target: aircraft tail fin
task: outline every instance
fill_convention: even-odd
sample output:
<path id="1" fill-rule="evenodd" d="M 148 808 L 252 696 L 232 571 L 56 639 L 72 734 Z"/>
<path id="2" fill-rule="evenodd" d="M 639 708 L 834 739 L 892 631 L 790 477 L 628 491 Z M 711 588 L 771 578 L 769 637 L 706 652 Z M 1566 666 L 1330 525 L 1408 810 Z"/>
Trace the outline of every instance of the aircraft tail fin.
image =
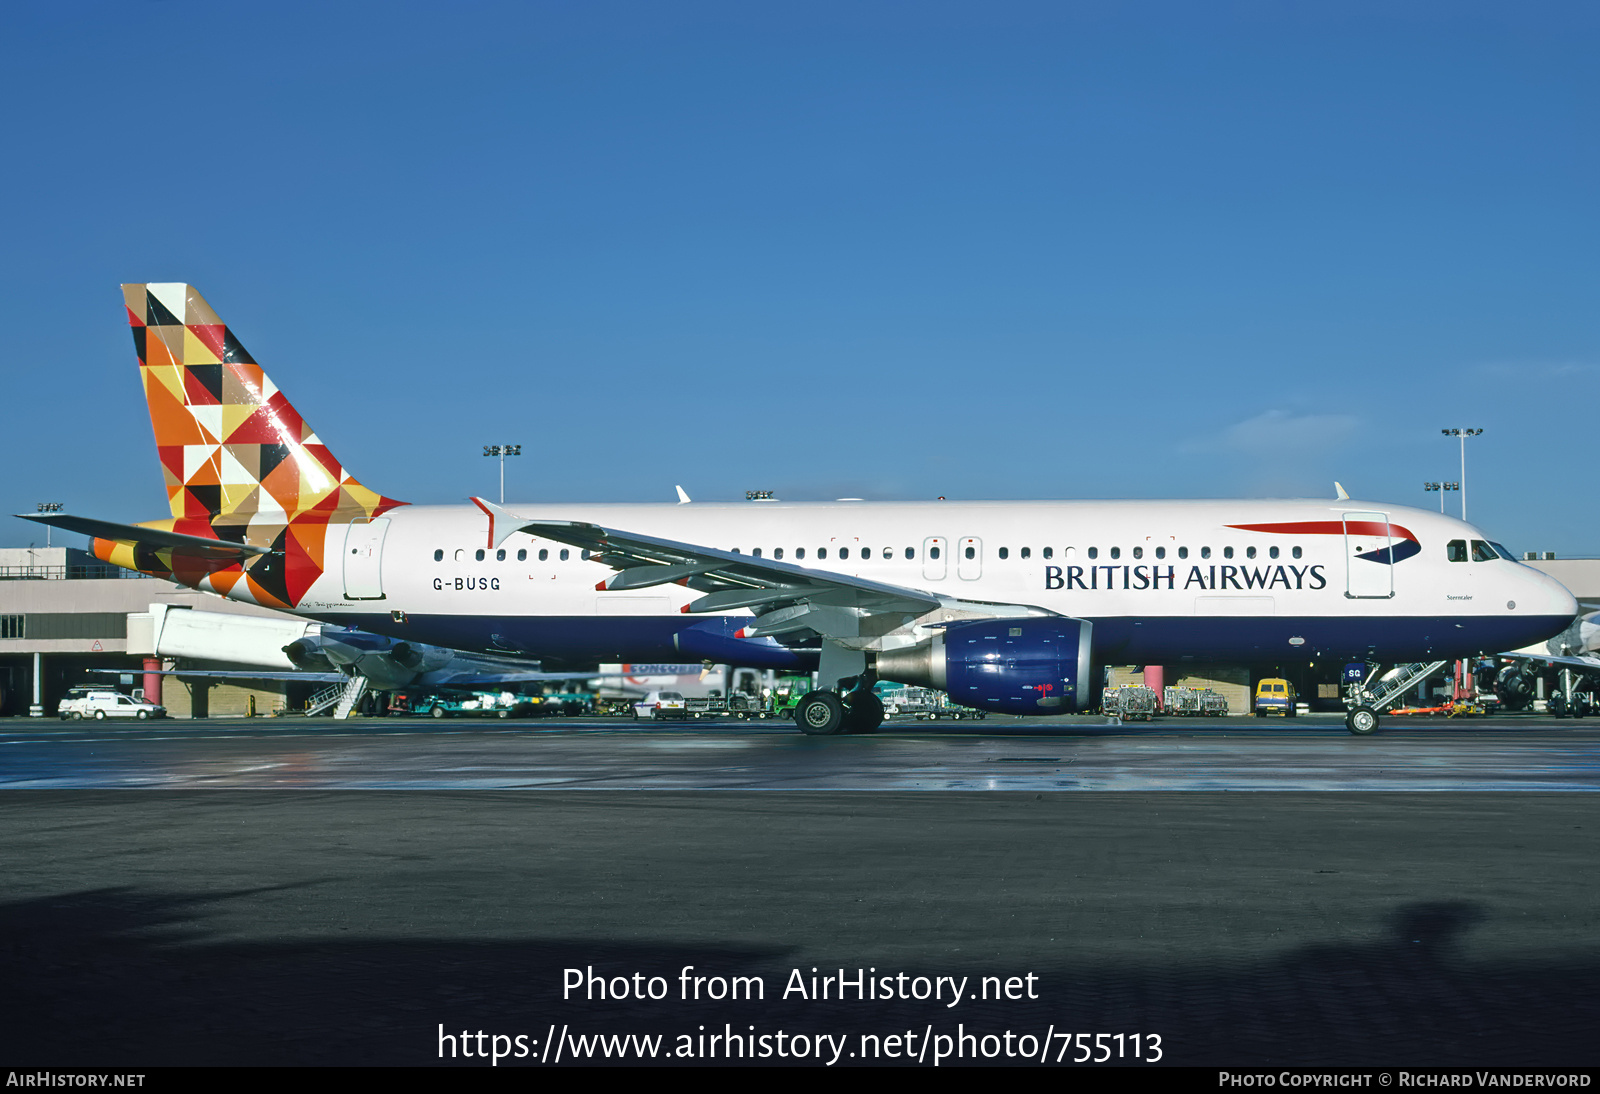
<path id="1" fill-rule="evenodd" d="M 369 519 L 401 503 L 373 492 L 349 475 L 193 286 L 179 283 L 126 285 L 122 286 L 174 522 L 203 521 L 210 526 L 289 526 L 304 521 L 321 525 Z"/>

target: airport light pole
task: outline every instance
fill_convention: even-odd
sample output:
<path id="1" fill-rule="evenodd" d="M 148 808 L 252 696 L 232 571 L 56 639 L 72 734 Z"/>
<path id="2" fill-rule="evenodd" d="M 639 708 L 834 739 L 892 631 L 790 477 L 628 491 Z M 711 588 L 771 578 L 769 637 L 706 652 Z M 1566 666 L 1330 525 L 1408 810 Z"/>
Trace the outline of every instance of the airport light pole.
<path id="1" fill-rule="evenodd" d="M 1447 491 L 1460 490 L 1460 484 L 1455 482 L 1424 482 L 1424 490 L 1430 492 L 1440 492 L 1440 509 L 1442 515 L 1444 511 L 1444 493 Z"/>
<path id="2" fill-rule="evenodd" d="M 1461 477 L 1460 484 L 1462 521 L 1467 520 L 1467 503 L 1465 485 L 1465 441 L 1467 437 L 1480 435 L 1484 432 L 1482 428 L 1474 429 L 1464 429 L 1446 428 L 1441 430 L 1443 435 L 1460 437 L 1461 451 Z"/>
<path id="3" fill-rule="evenodd" d="M 36 507 L 37 511 L 41 513 L 52 513 L 61 511 L 64 507 L 64 503 L 55 503 L 38 503 Z M 51 526 L 47 524 L 47 549 L 51 547 Z"/>
<path id="4" fill-rule="evenodd" d="M 498 457 L 500 465 L 500 503 L 504 504 L 504 460 L 506 456 L 521 456 L 521 445 L 482 445 L 484 457 Z"/>

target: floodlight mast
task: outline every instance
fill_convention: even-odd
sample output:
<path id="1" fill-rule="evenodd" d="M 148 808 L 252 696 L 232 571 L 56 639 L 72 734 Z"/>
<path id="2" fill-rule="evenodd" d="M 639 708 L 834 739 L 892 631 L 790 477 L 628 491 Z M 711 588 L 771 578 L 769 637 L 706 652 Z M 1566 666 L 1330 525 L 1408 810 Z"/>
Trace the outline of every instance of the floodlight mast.
<path id="1" fill-rule="evenodd" d="M 483 456 L 488 457 L 498 457 L 500 466 L 500 503 L 504 505 L 504 471 L 505 467 L 504 460 L 506 456 L 521 456 L 521 444 L 517 445 L 483 445 Z"/>
<path id="2" fill-rule="evenodd" d="M 1430 492 L 1438 492 L 1440 497 L 1440 513 L 1444 513 L 1444 493 L 1448 491 L 1459 490 L 1461 485 L 1456 482 L 1424 482 L 1424 490 Z"/>
<path id="3" fill-rule="evenodd" d="M 1467 437 L 1480 435 L 1485 431 L 1480 428 L 1471 429 L 1453 428 L 1445 428 L 1441 430 L 1443 435 L 1460 437 L 1460 453 L 1461 478 L 1460 483 L 1462 520 L 1467 521 L 1467 501 L 1465 484 L 1466 480 L 1465 471 L 1465 441 Z"/>
<path id="4" fill-rule="evenodd" d="M 36 506 L 37 511 L 41 513 L 49 513 L 58 512 L 64 509 L 64 503 L 51 502 L 49 503 L 38 503 Z M 47 524 L 47 550 L 52 546 L 51 531 L 51 526 Z"/>

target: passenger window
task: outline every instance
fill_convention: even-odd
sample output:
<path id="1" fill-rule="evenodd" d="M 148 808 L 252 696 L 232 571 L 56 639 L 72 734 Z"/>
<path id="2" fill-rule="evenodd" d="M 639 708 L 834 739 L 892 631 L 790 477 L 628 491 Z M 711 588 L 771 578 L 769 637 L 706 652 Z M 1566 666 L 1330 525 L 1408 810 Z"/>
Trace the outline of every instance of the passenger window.
<path id="1" fill-rule="evenodd" d="M 796 548 L 796 558 L 799 560 L 804 560 L 806 556 L 806 550 L 803 548 Z"/>
<path id="2" fill-rule="evenodd" d="M 1299 560 L 1302 556 L 1302 548 L 1298 546 L 1292 548 L 1292 557 Z"/>
<path id="3" fill-rule="evenodd" d="M 999 559 L 1004 560 L 1008 557 L 1008 548 L 1004 547 L 999 547 L 997 554 Z M 972 553 L 972 548 L 968 548 L 968 558 L 973 557 Z"/>
<path id="4" fill-rule="evenodd" d="M 1110 557 L 1115 560 L 1120 558 L 1120 547 L 1112 547 L 1110 550 Z"/>
<path id="5" fill-rule="evenodd" d="M 1487 541 L 1472 540 L 1472 558 L 1474 562 L 1492 561 L 1499 558 Z"/>
<path id="6" fill-rule="evenodd" d="M 975 558 L 975 548 L 971 546 L 965 547 L 965 557 L 970 560 Z"/>
<path id="7" fill-rule="evenodd" d="M 1188 548 L 1184 546 L 1178 548 L 1178 559 L 1188 559 Z"/>
<path id="8" fill-rule="evenodd" d="M 559 555 L 561 561 L 565 561 L 569 560 L 570 554 L 568 549 L 562 548 Z"/>
<path id="9" fill-rule="evenodd" d="M 485 560 L 485 549 L 477 549 L 475 553 L 475 559 L 480 562 Z"/>
<path id="10" fill-rule="evenodd" d="M 1166 553 L 1164 547 L 1157 547 L 1155 550 L 1155 557 L 1158 559 L 1164 559 Z"/>
<path id="11" fill-rule="evenodd" d="M 1255 559 L 1257 552 L 1255 546 L 1251 546 L 1246 549 L 1246 557 L 1249 559 Z"/>
<path id="12" fill-rule="evenodd" d="M 538 553 L 538 560 L 542 562 L 548 561 L 549 553 L 548 549 L 540 549 Z"/>
<path id="13" fill-rule="evenodd" d="M 1465 540 L 1451 540 L 1447 546 L 1447 559 L 1451 562 L 1467 562 L 1467 546 Z"/>
<path id="14" fill-rule="evenodd" d="M 1212 549 L 1208 546 L 1206 546 L 1201 548 L 1201 559 L 1209 559 L 1212 555 Z"/>
<path id="15" fill-rule="evenodd" d="M 1025 547 L 1020 549 L 1020 559 L 1029 559 L 1031 556 L 1031 548 Z"/>
<path id="16" fill-rule="evenodd" d="M 773 558 L 777 560 L 782 560 L 784 556 L 784 548 L 774 548 Z"/>
<path id="17" fill-rule="evenodd" d="M 884 560 L 892 560 L 893 556 L 893 552 L 892 548 L 886 547 L 882 549 L 882 556 Z"/>
<path id="18" fill-rule="evenodd" d="M 436 549 L 433 554 L 434 561 L 439 562 L 443 560 L 443 549 Z"/>
<path id="19" fill-rule="evenodd" d="M 826 560 L 828 556 L 826 547 L 817 549 L 817 558 L 820 560 Z"/>
<path id="20" fill-rule="evenodd" d="M 752 556 L 758 558 L 762 557 L 762 548 L 754 548 L 752 551 Z"/>
<path id="21" fill-rule="evenodd" d="M 1269 549 L 1269 557 L 1273 559 L 1278 559 L 1280 552 L 1280 548 L 1274 546 Z"/>
<path id="22" fill-rule="evenodd" d="M 1227 559 L 1232 559 L 1234 555 L 1234 549 L 1230 546 L 1223 548 L 1223 557 Z"/>
<path id="23" fill-rule="evenodd" d="M 1089 559 L 1093 560 L 1098 557 L 1098 549 L 1095 547 L 1089 547 L 1086 552 Z"/>
<path id="24" fill-rule="evenodd" d="M 929 549 L 929 557 L 933 560 L 938 560 L 941 556 L 939 547 L 934 546 Z"/>
<path id="25" fill-rule="evenodd" d="M 502 548 L 496 550 L 496 561 L 503 562 L 506 558 L 506 550 Z"/>
<path id="26" fill-rule="evenodd" d="M 1042 549 L 1042 557 L 1047 560 L 1053 559 L 1053 548 L 1047 546 Z"/>
<path id="27" fill-rule="evenodd" d="M 1137 546 L 1132 549 L 1132 556 L 1136 559 L 1142 559 L 1143 555 L 1143 551 L 1142 546 Z"/>
<path id="28" fill-rule="evenodd" d="M 905 558 L 908 560 L 914 560 L 915 556 L 915 550 L 911 546 L 904 549 Z"/>
<path id="29" fill-rule="evenodd" d="M 526 561 L 527 555 L 526 549 L 519 549 L 517 553 L 517 560 L 520 562 Z"/>

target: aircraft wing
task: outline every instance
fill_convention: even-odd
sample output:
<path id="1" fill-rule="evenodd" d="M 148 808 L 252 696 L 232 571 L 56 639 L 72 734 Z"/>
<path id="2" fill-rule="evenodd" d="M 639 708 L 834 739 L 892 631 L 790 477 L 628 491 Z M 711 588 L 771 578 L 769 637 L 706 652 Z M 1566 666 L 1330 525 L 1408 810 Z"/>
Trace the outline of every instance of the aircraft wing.
<path id="1" fill-rule="evenodd" d="M 865 610 L 870 613 L 901 613 L 921 615 L 940 607 L 940 598 L 926 592 L 781 562 L 577 522 L 525 521 L 512 528 L 587 550 L 590 559 L 613 567 L 619 573 L 596 586 L 598 591 L 622 591 L 678 583 L 706 594 L 684 607 L 686 613 L 705 613 L 745 608 L 764 613 L 800 603 Z"/>
<path id="2" fill-rule="evenodd" d="M 1560 655 L 1533 653 L 1525 651 L 1512 651 L 1496 654 L 1495 658 L 1533 661 L 1563 668 L 1569 668 L 1577 671 L 1600 674 L 1600 657 L 1584 655 Z"/>
<path id="3" fill-rule="evenodd" d="M 15 514 L 20 518 L 100 539 L 129 542 L 155 550 L 169 550 L 178 554 L 209 559 L 240 559 L 270 553 L 270 549 L 246 543 L 202 537 L 136 525 L 128 525 L 61 513 Z"/>
<path id="4" fill-rule="evenodd" d="M 749 609 L 758 620 L 738 633 L 739 638 L 770 638 L 807 630 L 861 648 L 915 622 L 936 626 L 956 619 L 1055 615 L 1037 606 L 966 601 L 893 584 L 581 522 L 528 520 L 477 497 L 472 500 L 491 517 L 491 544 L 520 531 L 584 549 L 587 557 L 619 571 L 596 587 L 599 592 L 637 590 L 675 582 L 704 594 L 681 609 L 692 614 Z"/>
<path id="5" fill-rule="evenodd" d="M 225 670 L 180 668 L 176 669 L 147 670 L 161 675 L 205 679 L 260 681 L 282 681 L 324 683 L 344 682 L 350 678 L 338 672 L 317 672 L 262 670 Z M 145 669 L 112 669 L 96 668 L 88 671 L 102 674 L 139 676 L 147 674 Z"/>

